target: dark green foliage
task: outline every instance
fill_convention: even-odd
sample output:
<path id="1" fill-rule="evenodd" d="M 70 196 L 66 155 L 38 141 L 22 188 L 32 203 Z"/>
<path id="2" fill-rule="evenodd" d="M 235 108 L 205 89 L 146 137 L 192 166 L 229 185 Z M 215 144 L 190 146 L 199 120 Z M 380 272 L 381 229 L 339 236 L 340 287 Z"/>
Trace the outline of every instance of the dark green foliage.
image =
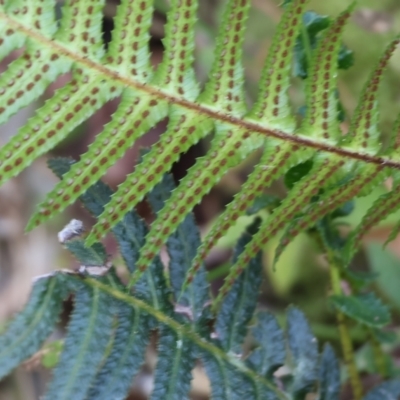
<path id="1" fill-rule="evenodd" d="M 136 375 L 140 368 L 144 360 L 145 351 L 150 337 L 149 332 L 151 325 L 149 316 L 137 309 L 135 309 L 123 303 L 117 303 L 117 321 L 118 325 L 115 331 L 111 351 L 98 373 L 93 383 L 87 398 L 89 400 L 95 400 L 124 399 L 131 385 L 132 377 Z"/>
<path id="2" fill-rule="evenodd" d="M 285 363 L 286 354 L 285 345 L 284 334 L 275 317 L 271 314 L 267 312 L 261 312 L 257 314 L 257 325 L 253 328 L 252 333 L 255 340 L 258 344 L 257 348 L 253 350 L 247 361 L 251 368 L 270 379 L 272 379 L 273 372 Z"/>
<path id="3" fill-rule="evenodd" d="M 185 337 L 167 327 L 163 327 L 159 330 L 158 353 L 158 361 L 154 375 L 155 383 L 151 398 L 154 399 L 179 400 L 188 397 L 188 392 L 190 387 L 191 375 L 191 370 L 193 369 L 195 361 L 194 347 L 192 342 L 186 339 Z"/>
<path id="4" fill-rule="evenodd" d="M 65 243 L 65 247 L 84 265 L 100 266 L 106 264 L 107 260 L 107 256 L 106 251 L 104 247 L 101 243 L 97 243 L 87 248 L 82 240 L 72 240 Z"/>
<path id="5" fill-rule="evenodd" d="M 320 15 L 312 11 L 306 11 L 303 16 L 303 29 L 295 44 L 294 53 L 294 76 L 297 76 L 303 79 L 306 79 L 308 75 L 310 52 L 317 46 L 318 36 L 322 31 L 328 27 L 332 20 L 328 16 Z M 348 69 L 353 65 L 354 61 L 353 52 L 343 45 L 342 44 L 338 57 L 338 69 Z"/>
<path id="6" fill-rule="evenodd" d="M 363 400 L 397 400 L 400 395 L 400 383 L 397 379 L 396 381 L 392 381 L 386 382 L 380 385 L 373 389 L 370 393 L 365 396 Z"/>
<path id="7" fill-rule="evenodd" d="M 241 347 L 244 339 L 247 333 L 247 328 L 250 320 L 255 311 L 261 279 L 262 262 L 261 261 L 261 253 L 260 253 L 253 259 L 245 270 L 235 282 L 231 290 L 224 299 L 218 314 L 215 324 L 215 333 L 223 349 L 227 352 L 235 354 L 241 354 Z M 235 261 L 251 238 L 251 233 L 247 231 L 239 241 L 234 256 Z M 256 222 L 252 228 L 256 232 L 258 223 Z"/>
<path id="8" fill-rule="evenodd" d="M 314 163 L 310 160 L 308 160 L 304 162 L 293 167 L 285 174 L 284 181 L 285 184 L 288 189 L 292 189 L 295 184 L 302 178 L 309 173 Z"/>
<path id="9" fill-rule="evenodd" d="M 175 300 L 181 305 L 189 308 L 192 321 L 198 321 L 201 316 L 205 316 L 205 309 L 206 305 L 209 300 L 209 290 L 204 267 L 201 267 L 195 276 L 191 285 L 182 293 L 181 290 L 186 274 L 200 244 L 200 236 L 192 214 L 188 214 L 176 231 L 169 237 L 166 244 L 168 253 L 170 258 L 169 263 L 169 271 L 170 281 Z M 169 197 L 175 187 L 172 176 L 165 175 L 162 182 L 154 188 L 148 197 L 151 207 L 155 213 L 161 210 L 162 206 Z"/>
<path id="10" fill-rule="evenodd" d="M 303 399 L 308 392 L 318 393 L 318 400 L 337 400 L 340 384 L 338 362 L 330 346 L 326 346 L 319 357 L 317 343 L 303 314 L 294 307 L 288 309 L 286 336 L 273 315 L 264 311 L 255 313 L 262 272 L 261 254 L 255 256 L 237 279 L 221 304 L 220 310 L 213 316 L 208 306 L 209 296 L 204 267 L 195 276 L 192 284 L 181 292 L 184 276 L 199 245 L 199 235 L 191 214 L 183 222 L 166 243 L 170 259 L 168 277 L 158 257 L 132 289 L 120 282 L 112 267 L 101 276 L 63 271 L 39 278 L 34 285 L 30 301 L 23 312 L 13 321 L 0 339 L 1 372 L 3 376 L 36 351 L 51 332 L 60 312 L 63 299 L 70 293 L 74 295 L 74 310 L 70 319 L 61 357 L 55 369 L 45 399 L 58 400 L 92 400 L 125 399 L 133 378 L 143 364 L 145 351 L 152 334 L 158 337 L 158 356 L 154 376 L 154 388 L 150 398 L 156 400 L 188 398 L 192 370 L 198 361 L 202 363 L 210 380 L 214 400 L 270 400 Z M 131 211 L 113 230 L 129 270 L 134 271 L 139 249 L 147 231 L 145 224 L 135 212 Z M 62 244 L 77 257 L 82 265 L 103 265 L 110 262 L 101 243 L 86 248 L 82 239 L 78 235 Z M 98 214 L 111 194 L 111 190 L 99 181 L 81 199 L 91 213 Z M 175 186 L 170 176 L 166 176 L 148 198 L 156 213 Z M 233 259 L 234 263 L 257 230 L 260 223 L 257 219 L 239 241 Z M 372 391 L 370 396 L 397 392 L 397 382 L 391 382 Z M 71 166 L 69 160 L 61 159 L 51 162 L 52 168 L 60 174 Z M 243 345 L 252 324 L 253 349 L 249 354 L 245 354 Z M 290 368 L 289 375 L 277 379 L 274 374 L 283 364 Z"/>
<path id="11" fill-rule="evenodd" d="M 316 338 L 312 333 L 308 324 L 303 314 L 297 309 L 291 307 L 288 311 L 288 344 L 290 352 L 290 362 L 293 367 L 294 373 L 292 391 L 296 399 L 302 398 L 307 391 L 312 391 L 318 377 L 318 346 Z"/>
<path id="12" fill-rule="evenodd" d="M 144 242 L 147 231 L 147 227 L 134 210 L 132 211 L 126 214 L 123 220 L 114 227 L 112 231 L 119 245 L 121 254 L 129 271 L 133 273 L 140 249 Z M 140 297 L 152 300 L 153 304 L 157 309 L 166 305 L 160 300 L 167 295 L 166 283 L 163 274 L 163 267 L 158 257 L 153 260 L 151 268 L 144 275 L 135 286 L 135 292 Z M 84 194 L 80 198 L 85 207 L 95 216 L 100 215 L 108 202 L 112 194 L 112 190 L 102 182 L 100 181 L 95 184 Z M 49 159 L 49 166 L 59 178 L 69 170 L 74 161 L 66 158 Z M 66 244 L 69 246 L 74 242 Z"/>
<path id="13" fill-rule="evenodd" d="M 52 331 L 58 319 L 62 306 L 62 302 L 66 296 L 67 292 L 64 279 L 58 275 L 46 277 L 40 277 L 34 283 L 29 301 L 22 312 L 9 324 L 5 333 L 0 338 L 0 379 L 6 375 L 21 362 L 35 353 Z"/>
<path id="14" fill-rule="evenodd" d="M 339 309 L 343 313 L 347 315 L 361 323 L 371 327 L 379 328 L 389 324 L 391 319 L 389 310 L 374 293 L 363 294 L 348 296 L 332 296 L 331 300 L 335 307 Z"/>
<path id="15" fill-rule="evenodd" d="M 334 400 L 338 399 L 340 391 L 340 374 L 339 363 L 335 355 L 333 350 L 330 345 L 325 345 L 319 362 L 319 381 L 320 383 L 318 393 L 318 400 Z"/>
<path id="16" fill-rule="evenodd" d="M 63 352 L 59 363 L 54 371 L 54 375 L 45 398 L 47 400 L 57 399 L 62 400 L 82 400 L 87 398 L 87 393 L 97 372 L 111 337 L 114 303 L 112 299 L 97 288 L 91 289 L 82 286 L 75 294 L 74 309 L 69 324 Z"/>

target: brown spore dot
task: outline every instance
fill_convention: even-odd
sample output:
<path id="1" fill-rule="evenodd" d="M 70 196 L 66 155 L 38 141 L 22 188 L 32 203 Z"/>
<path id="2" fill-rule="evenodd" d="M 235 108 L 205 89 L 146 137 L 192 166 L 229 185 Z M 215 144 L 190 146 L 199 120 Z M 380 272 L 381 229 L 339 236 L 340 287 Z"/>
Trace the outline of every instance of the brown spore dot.
<path id="1" fill-rule="evenodd" d="M 123 139 L 121 139 L 118 143 L 117 145 L 120 147 L 123 147 L 125 143 L 125 140 Z"/>
<path id="2" fill-rule="evenodd" d="M 156 255 L 152 252 L 149 252 L 146 256 L 147 259 L 149 260 L 153 260 L 155 256 Z M 144 269 L 146 269 L 146 266 L 144 266 Z"/>
<path id="3" fill-rule="evenodd" d="M 115 214 L 112 214 L 110 218 L 112 221 L 116 221 L 118 218 L 118 214 L 114 213 Z"/>
<path id="4" fill-rule="evenodd" d="M 45 140 L 46 139 L 42 138 L 37 141 L 37 145 L 40 146 L 44 144 L 45 142 Z"/>
<path id="5" fill-rule="evenodd" d="M 55 135 L 56 131 L 55 133 L 55 130 L 51 130 L 47 132 L 46 136 L 49 138 L 50 138 Z"/>
<path id="6" fill-rule="evenodd" d="M 144 184 L 140 184 L 138 187 L 138 191 L 140 192 L 144 190 L 145 189 L 145 185 Z"/>
<path id="7" fill-rule="evenodd" d="M 73 189 L 73 192 L 76 193 L 80 191 L 81 187 L 80 185 L 76 185 Z"/>
<path id="8" fill-rule="evenodd" d="M 94 166 L 91 171 L 92 174 L 96 174 L 98 172 L 99 168 L 96 166 Z"/>
<path id="9" fill-rule="evenodd" d="M 107 157 L 103 157 L 100 161 L 100 165 L 103 165 L 107 163 L 108 162 L 108 158 Z"/>
<path id="10" fill-rule="evenodd" d="M 63 196 L 63 201 L 69 201 L 70 200 L 70 196 L 67 194 Z"/>
<path id="11" fill-rule="evenodd" d="M 89 177 L 85 177 L 82 181 L 83 186 L 84 185 L 88 183 L 89 181 Z"/>

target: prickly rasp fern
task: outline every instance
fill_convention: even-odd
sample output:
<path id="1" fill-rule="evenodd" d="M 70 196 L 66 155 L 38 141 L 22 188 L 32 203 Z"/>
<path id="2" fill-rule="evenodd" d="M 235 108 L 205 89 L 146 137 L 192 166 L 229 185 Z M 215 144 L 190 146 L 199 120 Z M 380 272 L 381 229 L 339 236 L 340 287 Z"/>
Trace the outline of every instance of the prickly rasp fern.
<path id="1" fill-rule="evenodd" d="M 61 242 L 83 263 L 78 272 L 62 270 L 36 278 L 28 305 L 9 325 L 0 338 L 0 378 L 5 376 L 23 360 L 35 353 L 49 335 L 57 322 L 63 300 L 73 293 L 74 307 L 63 342 L 62 351 L 45 395 L 45 400 L 125 399 L 133 378 L 139 372 L 152 331 L 158 331 L 158 358 L 154 373 L 154 386 L 151 399 L 188 399 L 192 369 L 200 359 L 210 381 L 212 398 L 217 400 L 246 399 L 284 400 L 305 398 L 311 392 L 320 400 L 338 400 L 340 390 L 340 375 L 339 364 L 331 347 L 327 343 L 319 356 L 317 343 L 302 312 L 293 307 L 288 308 L 286 334 L 270 312 L 256 310 L 262 265 L 260 253 L 253 259 L 226 296 L 217 315 L 211 314 L 208 287 L 204 267 L 200 268 L 191 285 L 182 293 L 184 277 L 200 243 L 193 217 L 189 213 L 166 244 L 170 258 L 168 278 L 159 257 L 155 257 L 150 266 L 134 286 L 134 296 L 128 293 L 107 259 L 106 251 L 99 242 L 88 248 L 79 236 L 80 231 L 63 233 Z M 112 229 L 129 272 L 134 272 L 147 227 L 135 212 L 131 211 Z M 81 198 L 86 208 L 94 215 L 100 215 L 113 192 L 104 184 L 98 181 Z M 161 208 L 173 189 L 172 178 L 167 175 L 149 194 L 149 200 L 155 212 Z M 400 382 L 392 380 L 378 386 L 365 396 L 365 400 L 383 400 L 385 395 L 394 397 L 400 395 Z M 258 228 L 257 220 L 238 244 L 233 258 L 237 258 Z M 60 176 L 71 168 L 72 161 L 65 159 L 51 161 L 50 167 Z M 250 330 L 252 335 L 252 350 L 244 352 L 243 343 Z M 102 268 L 105 272 L 91 272 Z"/>
<path id="2" fill-rule="evenodd" d="M 66 1 L 62 8 L 60 20 L 56 20 L 55 1 L 2 0 L 0 15 L 2 32 L 0 46 L 1 58 L 17 48 L 25 48 L 22 56 L 11 64 L 0 79 L 0 121 L 4 122 L 14 113 L 37 98 L 56 77 L 67 72 L 73 74 L 70 82 L 56 92 L 0 151 L 0 182 L 4 181 L 20 172 L 36 158 L 54 146 L 110 99 L 120 97 L 120 104 L 112 119 L 88 150 L 53 190 L 29 223 L 30 229 L 60 212 L 88 189 L 142 135 L 163 118 L 169 117 L 168 129 L 113 196 L 87 239 L 87 244 L 92 244 L 118 223 L 161 179 L 183 152 L 212 131 L 214 135 L 209 152 L 196 162 L 158 214 L 141 250 L 137 269 L 131 284 L 147 269 L 165 241 L 177 228 L 187 214 L 225 173 L 256 149 L 263 151 L 261 158 L 242 189 L 220 217 L 200 247 L 186 281 L 191 282 L 208 251 L 270 183 L 298 164 L 308 161 L 312 164 L 310 171 L 290 191 L 288 195 L 263 223 L 233 267 L 220 293 L 219 302 L 254 255 L 273 237 L 286 228 L 278 253 L 299 233 L 348 200 L 368 193 L 390 174 L 394 179 L 393 190 L 377 201 L 348 242 L 346 254 L 351 257 L 363 232 L 398 208 L 399 186 L 398 130 L 400 120 L 395 124 L 392 144 L 383 151 L 380 146 L 376 95 L 382 73 L 399 39 L 394 40 L 377 64 L 361 96 L 347 135 L 342 135 L 337 117 L 337 57 L 341 44 L 341 33 L 353 7 L 346 10 L 323 32 L 313 53 L 306 84 L 306 114 L 298 126 L 288 96 L 294 45 L 301 29 L 306 0 L 288 2 L 269 51 L 259 83 L 259 93 L 252 109 L 247 108 L 243 89 L 242 46 L 250 0 L 231 0 L 227 2 L 216 44 L 215 60 L 204 88 L 200 89 L 193 70 L 194 30 L 198 2 L 191 0 L 173 0 L 168 14 L 164 40 L 165 50 L 162 62 L 154 73 L 150 67 L 148 44 L 153 2 L 149 0 L 122 0 L 114 19 L 115 27 L 107 50 L 102 46 L 101 31 L 103 1 Z M 318 202 L 309 203 L 318 194 Z"/>

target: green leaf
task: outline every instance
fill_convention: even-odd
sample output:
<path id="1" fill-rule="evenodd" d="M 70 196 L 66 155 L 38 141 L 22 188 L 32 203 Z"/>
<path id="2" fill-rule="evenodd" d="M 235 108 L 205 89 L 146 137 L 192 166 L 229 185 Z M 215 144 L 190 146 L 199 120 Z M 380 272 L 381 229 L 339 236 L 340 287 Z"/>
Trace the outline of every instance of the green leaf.
<path id="1" fill-rule="evenodd" d="M 78 260 L 84 265 L 101 266 L 106 264 L 107 260 L 107 256 L 106 251 L 104 247 L 101 243 L 96 243 L 89 247 L 85 246 L 84 241 L 75 239 L 65 242 L 64 245 L 75 257 Z"/>
<path id="2" fill-rule="evenodd" d="M 313 164 L 313 160 L 308 160 L 306 161 L 301 163 L 293 167 L 285 174 L 284 179 L 285 186 L 289 189 L 292 189 L 297 182 L 302 178 L 309 173 L 311 169 Z"/>
<path id="3" fill-rule="evenodd" d="M 378 328 L 387 325 L 391 320 L 390 313 L 387 307 L 372 293 L 368 293 L 364 294 L 347 296 L 341 296 L 337 295 L 330 298 L 334 306 L 340 311 L 351 318 L 367 326 Z"/>
<path id="4" fill-rule="evenodd" d="M 113 317 L 112 315 L 115 305 L 112 299 L 97 288 L 92 289 L 82 285 L 75 295 L 75 305 L 69 324 L 63 352 L 57 366 L 45 397 L 46 400 L 84 400 L 86 397 L 104 356 L 111 337 Z"/>
<path id="5" fill-rule="evenodd" d="M 158 360 L 154 375 L 154 388 L 151 395 L 151 400 L 180 400 L 188 397 L 188 393 L 190 388 L 191 374 L 195 361 L 195 356 L 193 343 L 167 327 L 163 326 L 160 330 L 160 336 L 158 344 Z"/>
<path id="6" fill-rule="evenodd" d="M 400 396 L 400 380 L 392 380 L 394 381 L 389 381 L 381 384 L 376 387 L 369 392 L 362 400 L 394 400 Z"/>
<path id="7" fill-rule="evenodd" d="M 318 396 L 317 400 L 336 400 L 339 398 L 340 390 L 340 368 L 339 363 L 337 359 L 331 346 L 329 345 L 325 345 L 322 354 L 320 358 L 319 367 L 319 387 Z"/>
<path id="8" fill-rule="evenodd" d="M 288 325 L 287 330 L 288 340 L 288 344 L 290 352 L 290 363 L 293 369 L 293 381 L 291 390 L 296 399 L 300 399 L 308 392 L 313 390 L 318 377 L 318 346 L 316 338 L 311 331 L 308 323 L 303 313 L 294 307 L 290 307 L 287 312 L 288 316 Z"/>
<path id="9" fill-rule="evenodd" d="M 246 214 L 249 215 L 257 214 L 259 212 L 264 209 L 268 209 L 272 208 L 272 209 L 278 206 L 281 200 L 280 198 L 274 195 L 264 194 L 263 194 L 255 199 L 253 204 L 247 209 Z"/>
<path id="10" fill-rule="evenodd" d="M 388 248 L 384 249 L 381 243 L 372 243 L 367 246 L 367 252 L 370 268 L 377 276 L 376 282 L 382 294 L 398 309 L 400 309 L 400 294 L 398 284 L 400 281 L 400 260 Z"/>
<path id="11" fill-rule="evenodd" d="M 131 385 L 132 379 L 138 372 L 144 360 L 145 352 L 150 339 L 149 329 L 155 323 L 150 323 L 151 317 L 142 312 L 137 307 L 136 309 L 121 302 L 117 304 L 117 328 L 115 332 L 111 350 L 104 363 L 98 372 L 87 397 L 88 400 L 94 400 L 125 399 Z"/>
<path id="12" fill-rule="evenodd" d="M 225 361 L 207 352 L 201 351 L 201 358 L 208 376 L 210 380 L 212 392 L 212 399 L 223 400 L 230 400 L 251 399 L 276 400 L 280 398 L 266 386 L 262 385 L 252 385 L 248 378 L 242 373 L 236 370 Z"/>
<path id="13" fill-rule="evenodd" d="M 203 314 L 206 304 L 209 299 L 209 289 L 205 269 L 203 265 L 199 268 L 190 285 L 182 293 L 184 280 L 189 267 L 200 245 L 200 235 L 192 214 L 193 213 L 189 213 L 178 227 L 176 231 L 169 237 L 166 244 L 168 253 L 170 258 L 169 265 L 169 272 L 170 282 L 176 301 L 181 305 L 185 307 L 189 307 L 190 318 L 197 322 Z M 175 187 L 172 176 L 168 174 L 165 174 L 160 184 L 157 185 L 148 196 L 149 201 L 154 213 L 158 213 L 162 208 L 165 202 L 170 196 Z"/>
<path id="14" fill-rule="evenodd" d="M 294 52 L 294 76 L 297 76 L 303 79 L 307 78 L 309 65 L 308 64 L 308 53 L 309 49 L 313 50 L 317 45 L 320 32 L 327 28 L 329 26 L 331 19 L 327 16 L 318 14 L 313 11 L 308 11 L 303 14 L 302 22 L 304 29 L 297 39 L 296 42 Z M 353 52 L 344 45 L 341 45 L 338 57 L 338 69 L 347 69 L 353 65 L 354 61 Z"/>
<path id="15" fill-rule="evenodd" d="M 262 269 L 261 252 L 253 259 L 252 259 L 247 267 L 237 279 L 224 299 L 221 305 L 215 324 L 215 331 L 223 349 L 234 354 L 241 354 L 244 337 L 246 336 L 248 324 L 255 310 L 257 302 L 259 289 L 262 277 Z M 235 249 L 234 261 L 236 260 L 247 244 L 251 239 L 251 232 L 248 232 L 243 235 Z M 256 222 L 251 229 L 256 230 L 257 224 Z"/>
<path id="16" fill-rule="evenodd" d="M 9 324 L 4 332 L 0 337 L 0 378 L 4 377 L 24 360 L 33 355 L 40 347 L 53 330 L 58 320 L 62 307 L 62 301 L 66 297 L 68 292 L 64 281 L 64 277 L 60 275 L 51 275 L 49 276 L 39 277 L 34 283 L 30 297 L 28 302 L 24 309 Z"/>
<path id="17" fill-rule="evenodd" d="M 258 345 L 251 353 L 247 360 L 249 366 L 262 375 L 272 379 L 272 375 L 278 368 L 284 364 L 286 356 L 285 342 L 283 330 L 279 326 L 275 317 L 271 314 L 267 312 L 261 312 L 257 314 L 257 323 L 256 327 L 252 329 L 253 336 Z"/>

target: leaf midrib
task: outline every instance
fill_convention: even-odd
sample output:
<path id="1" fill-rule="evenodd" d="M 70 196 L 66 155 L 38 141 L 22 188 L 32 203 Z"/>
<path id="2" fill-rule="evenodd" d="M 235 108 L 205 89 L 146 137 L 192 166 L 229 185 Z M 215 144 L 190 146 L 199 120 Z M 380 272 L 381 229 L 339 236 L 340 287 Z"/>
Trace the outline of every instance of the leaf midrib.
<path id="1" fill-rule="evenodd" d="M 182 97 L 165 92 L 149 84 L 144 84 L 129 78 L 122 76 L 117 72 L 110 69 L 105 66 L 73 52 L 65 47 L 61 44 L 44 36 L 38 31 L 24 25 L 3 12 L 0 12 L 0 20 L 26 35 L 31 40 L 35 40 L 47 48 L 51 48 L 55 51 L 92 70 L 107 77 L 115 82 L 119 82 L 122 86 L 131 88 L 135 90 L 141 91 L 160 99 L 207 116 L 214 120 L 233 125 L 238 129 L 243 129 L 267 136 L 274 137 L 283 141 L 295 143 L 295 144 L 337 155 L 341 157 L 353 159 L 369 163 L 400 169 L 400 163 L 383 157 L 379 157 L 361 153 L 351 150 L 334 146 L 330 144 L 312 140 L 306 137 L 299 135 L 288 134 L 280 130 L 267 128 L 253 121 L 245 120 L 231 115 L 216 111 L 204 105 L 186 100 Z"/>

